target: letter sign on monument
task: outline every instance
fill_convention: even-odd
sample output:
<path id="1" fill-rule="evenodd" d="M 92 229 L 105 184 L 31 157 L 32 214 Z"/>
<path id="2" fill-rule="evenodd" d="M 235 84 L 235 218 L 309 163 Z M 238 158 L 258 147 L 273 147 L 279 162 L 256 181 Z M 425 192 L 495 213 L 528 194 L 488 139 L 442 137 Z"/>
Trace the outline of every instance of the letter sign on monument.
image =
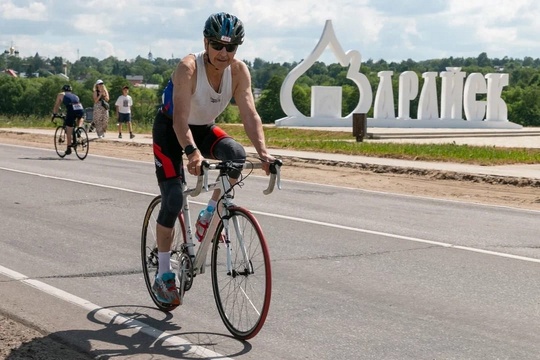
<path id="1" fill-rule="evenodd" d="M 374 102 L 371 85 L 365 75 L 360 72 L 361 54 L 355 50 L 344 51 L 337 39 L 331 20 L 327 20 L 320 40 L 310 55 L 289 72 L 282 85 L 280 93 L 280 102 L 286 117 L 275 121 L 276 126 L 341 127 L 351 127 L 353 113 L 368 113 L 373 105 L 373 118 L 368 118 L 368 127 L 431 128 L 483 128 L 520 129 L 521 125 L 510 122 L 507 117 L 508 113 L 506 104 L 501 96 L 503 90 L 509 83 L 509 74 L 493 73 L 485 75 L 478 73 L 467 74 L 457 67 L 450 67 L 440 73 L 426 72 L 422 74 L 423 82 L 421 90 L 418 75 L 412 71 L 406 71 L 399 75 L 399 83 L 397 109 L 397 117 L 392 84 L 393 71 L 382 71 L 378 73 L 379 81 Z M 359 102 L 350 114 L 341 117 L 342 92 L 340 87 L 313 86 L 311 97 L 311 116 L 307 117 L 300 112 L 295 105 L 292 96 L 294 83 L 320 58 L 326 48 L 330 48 L 341 66 L 348 66 L 347 78 L 353 81 L 359 90 Z M 417 99 L 419 93 L 417 114 L 411 114 L 411 102 Z M 439 76 L 441 85 L 441 93 L 437 94 L 437 80 Z M 478 94 L 486 100 L 477 100 Z"/>

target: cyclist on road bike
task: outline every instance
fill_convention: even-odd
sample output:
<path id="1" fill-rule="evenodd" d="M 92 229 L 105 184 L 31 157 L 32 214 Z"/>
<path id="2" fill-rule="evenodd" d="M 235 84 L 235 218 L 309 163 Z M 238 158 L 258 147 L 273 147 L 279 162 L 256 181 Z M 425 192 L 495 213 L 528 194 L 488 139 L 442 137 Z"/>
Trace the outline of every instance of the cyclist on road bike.
<path id="1" fill-rule="evenodd" d="M 163 103 L 155 118 L 153 129 L 153 147 L 157 179 L 162 197 L 156 232 L 159 265 L 158 272 L 153 288 L 156 295 L 162 302 L 178 305 L 180 301 L 176 287 L 175 276 L 170 269 L 170 255 L 174 223 L 182 208 L 182 185 L 185 180 L 182 164 L 182 153 L 185 152 L 188 160 L 187 169 L 191 175 L 200 175 L 202 161 L 206 158 L 244 162 L 246 158 L 246 153 L 242 145 L 234 140 L 215 124 L 216 117 L 222 113 L 233 97 L 237 106 L 247 135 L 254 146 L 261 160 L 265 162 L 264 169 L 269 174 L 269 163 L 275 160 L 267 151 L 261 119 L 256 110 L 251 87 L 251 76 L 245 63 L 235 58 L 236 50 L 244 41 L 244 25 L 236 16 L 222 12 L 210 15 L 204 26 L 204 51 L 184 57 L 177 66 L 163 93 Z M 200 214 L 197 226 L 199 239 L 203 239 L 206 228 L 202 225 Z M 214 208 L 220 195 L 217 189 L 208 205 Z M 229 174 L 233 182 L 241 175 L 237 172 Z"/>
<path id="2" fill-rule="evenodd" d="M 78 127 L 82 126 L 83 122 L 84 110 L 83 106 L 80 101 L 78 96 L 73 93 L 70 85 L 64 85 L 61 91 L 57 96 L 53 111 L 53 115 L 57 115 L 60 106 L 63 102 L 66 108 L 66 116 L 63 124 L 66 126 L 66 134 L 67 146 L 65 154 L 67 155 L 71 154 L 72 132 L 76 122 Z"/>

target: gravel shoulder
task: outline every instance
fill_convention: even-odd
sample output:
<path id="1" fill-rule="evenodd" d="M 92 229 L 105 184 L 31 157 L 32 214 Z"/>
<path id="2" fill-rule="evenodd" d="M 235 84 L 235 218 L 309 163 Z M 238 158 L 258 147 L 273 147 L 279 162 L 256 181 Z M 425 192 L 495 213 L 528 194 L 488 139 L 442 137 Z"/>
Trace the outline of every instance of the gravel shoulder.
<path id="1" fill-rule="evenodd" d="M 360 189 L 439 198 L 536 210 L 540 210 L 540 180 L 534 180 L 508 177 L 466 174 L 444 171 L 375 165 L 312 160 L 291 157 L 283 159 L 285 165 L 282 169 L 282 179 L 334 185 Z M 122 141 L 96 140 L 91 132 L 90 154 L 153 162 L 152 146 L 126 140 Z M 0 143 L 14 144 L 52 149 L 52 140 L 50 136 L 4 131 L 0 130 Z"/>
<path id="2" fill-rule="evenodd" d="M 283 158 L 285 165 L 282 169 L 282 179 L 333 185 L 359 189 L 428 197 L 527 209 L 540 211 L 540 181 L 533 180 L 488 176 L 478 176 L 448 172 L 359 164 L 317 161 L 295 158 Z M 88 356 L 78 353 L 29 325 L 6 314 L 0 313 L 0 359 L 18 360 L 23 359 L 92 359 Z M 135 160 L 153 162 L 152 146 L 128 141 L 109 141 L 105 140 L 91 141 L 90 154 Z M 52 140 L 50 136 L 0 131 L 0 143 L 52 149 Z"/>

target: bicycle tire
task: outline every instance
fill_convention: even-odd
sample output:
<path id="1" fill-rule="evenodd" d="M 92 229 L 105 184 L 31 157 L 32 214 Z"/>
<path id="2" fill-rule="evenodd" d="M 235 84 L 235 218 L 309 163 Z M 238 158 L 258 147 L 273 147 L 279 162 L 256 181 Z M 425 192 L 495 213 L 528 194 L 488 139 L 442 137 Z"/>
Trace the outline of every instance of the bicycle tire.
<path id="1" fill-rule="evenodd" d="M 57 154 L 60 158 L 64 158 L 66 156 L 65 151 L 66 146 L 67 148 L 66 137 L 65 128 L 62 126 L 57 126 L 54 136 L 54 142 L 55 150 Z"/>
<path id="2" fill-rule="evenodd" d="M 248 210 L 240 207 L 230 207 L 229 212 L 229 243 L 231 250 L 232 273 L 227 273 L 227 253 L 225 244 L 220 241 L 224 229 L 223 218 L 219 223 L 213 241 L 211 264 L 212 284 L 216 304 L 220 316 L 225 325 L 234 337 L 245 340 L 254 337 L 261 329 L 266 319 L 270 306 L 272 283 L 270 256 L 265 237 L 257 220 Z M 241 249 L 239 239 L 240 235 L 244 240 L 244 246 L 249 258 L 252 271 L 248 271 Z M 238 221 L 238 228 L 233 224 Z"/>
<path id="3" fill-rule="evenodd" d="M 161 196 L 156 196 L 150 203 L 144 217 L 141 236 L 141 253 L 142 267 L 145 283 L 150 296 L 154 303 L 160 310 L 168 312 L 173 310 L 179 305 L 173 305 L 161 302 L 155 295 L 152 290 L 152 286 L 156 275 L 157 275 L 159 262 L 158 263 L 156 232 L 156 222 L 160 208 L 161 200 Z M 171 255 L 171 264 L 174 272 L 178 273 L 178 268 L 181 262 L 180 241 L 185 241 L 185 225 L 183 216 L 181 213 L 175 223 L 175 233 L 173 241 L 173 251 Z"/>
<path id="4" fill-rule="evenodd" d="M 82 127 L 77 127 L 74 131 L 73 136 L 75 136 L 75 138 L 74 145 L 75 143 L 74 149 L 77 156 L 80 160 L 84 160 L 87 157 L 89 149 L 89 141 L 88 136 L 86 130 Z"/>

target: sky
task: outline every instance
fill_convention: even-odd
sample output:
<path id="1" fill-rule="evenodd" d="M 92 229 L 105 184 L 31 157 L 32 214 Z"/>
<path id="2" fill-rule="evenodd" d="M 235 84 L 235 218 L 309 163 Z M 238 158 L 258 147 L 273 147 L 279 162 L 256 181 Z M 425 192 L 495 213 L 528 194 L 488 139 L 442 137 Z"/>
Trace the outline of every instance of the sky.
<path id="1" fill-rule="evenodd" d="M 300 62 L 314 50 L 322 34 L 326 21 L 331 20 L 337 38 L 343 49 L 359 51 L 363 60 L 399 61 L 410 59 L 418 61 L 449 57 L 475 57 L 484 52 L 491 58 L 510 58 L 540 57 L 540 0 L 530 0 L 303 0 L 284 1 L 280 0 L 249 1 L 245 0 L 196 0 L 0 0 L 0 50 L 7 50 L 13 45 L 22 57 L 38 55 L 50 58 L 59 56 L 72 62 L 83 56 L 95 57 L 101 60 L 113 55 L 120 60 L 147 57 L 150 51 L 155 58 L 178 58 L 203 49 L 202 29 L 210 13 L 224 11 L 238 16 L 245 24 L 246 40 L 237 52 L 237 57 L 249 61 L 259 58 L 272 63 Z M 320 60 L 328 64 L 338 62 L 328 50 Z"/>

